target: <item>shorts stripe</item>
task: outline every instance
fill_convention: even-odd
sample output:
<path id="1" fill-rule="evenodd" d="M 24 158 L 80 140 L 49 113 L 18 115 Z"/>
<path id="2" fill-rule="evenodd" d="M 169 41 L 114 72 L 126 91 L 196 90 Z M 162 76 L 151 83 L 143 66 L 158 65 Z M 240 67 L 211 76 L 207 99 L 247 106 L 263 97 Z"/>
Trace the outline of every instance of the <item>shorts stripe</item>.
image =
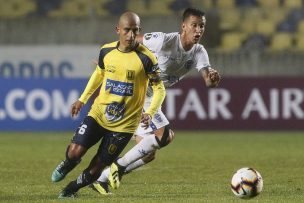
<path id="1" fill-rule="evenodd" d="M 155 124 L 151 121 L 150 126 L 154 132 L 154 130 L 157 130 L 157 128 Z"/>

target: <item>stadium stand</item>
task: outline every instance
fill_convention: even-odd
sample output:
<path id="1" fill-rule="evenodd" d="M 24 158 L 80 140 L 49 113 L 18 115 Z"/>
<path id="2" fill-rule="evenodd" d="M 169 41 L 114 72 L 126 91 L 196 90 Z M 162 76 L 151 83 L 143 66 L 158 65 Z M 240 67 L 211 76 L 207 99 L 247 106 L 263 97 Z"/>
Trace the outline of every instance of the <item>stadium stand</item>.
<path id="1" fill-rule="evenodd" d="M 208 29 L 215 33 L 221 37 L 214 36 L 213 40 L 217 40 L 212 46 L 217 46 L 218 50 L 231 50 L 248 49 L 252 45 L 253 47 L 266 48 L 273 51 L 284 49 L 293 45 L 297 51 L 301 49 L 302 38 L 297 36 L 303 36 L 304 31 L 304 11 L 303 0 L 204 0 L 93 0 L 89 1 L 85 0 L 55 0 L 51 1 L 45 0 L 0 0 L 0 20 L 8 21 L 12 19 L 23 19 L 27 17 L 33 18 L 39 16 L 43 16 L 56 19 L 61 18 L 90 19 L 95 17 L 100 18 L 118 15 L 126 10 L 130 10 L 134 11 L 143 17 L 179 16 L 183 9 L 190 6 L 199 8 L 205 11 L 208 19 L 212 19 L 213 25 L 207 23 Z M 283 43 L 275 42 L 283 36 L 287 41 Z M 266 43 L 262 46 L 257 46 L 253 43 L 257 41 L 260 43 Z"/>

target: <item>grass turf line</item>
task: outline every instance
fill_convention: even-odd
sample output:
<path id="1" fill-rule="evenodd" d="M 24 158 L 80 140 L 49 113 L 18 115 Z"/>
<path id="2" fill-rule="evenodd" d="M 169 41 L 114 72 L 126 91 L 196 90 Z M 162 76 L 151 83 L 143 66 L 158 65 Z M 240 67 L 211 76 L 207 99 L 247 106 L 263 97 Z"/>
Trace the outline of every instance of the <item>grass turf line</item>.
<path id="1" fill-rule="evenodd" d="M 157 159 L 150 164 L 124 177 L 121 187 L 117 190 L 113 190 L 114 195 L 107 197 L 102 197 L 87 187 L 79 191 L 79 198 L 75 200 L 66 200 L 63 202 L 122 202 L 127 203 L 142 202 L 245 202 L 233 196 L 230 190 L 230 180 L 233 174 L 237 169 L 248 166 L 256 169 L 262 174 L 264 181 L 264 189 L 260 196 L 249 201 L 252 202 L 304 202 L 303 176 L 304 132 L 186 132 L 177 132 L 174 142 L 157 153 Z M 66 147 L 72 137 L 72 133 L 12 133 L 0 132 L 0 156 L 1 164 L 0 171 L 1 175 L 0 188 L 0 202 L 58 202 L 58 193 L 70 180 L 74 180 L 87 165 L 97 149 L 96 145 L 85 155 L 81 164 L 62 181 L 55 184 L 51 182 L 50 177 L 53 170 L 64 157 Z M 130 141 L 128 148 L 134 146 L 134 141 Z"/>

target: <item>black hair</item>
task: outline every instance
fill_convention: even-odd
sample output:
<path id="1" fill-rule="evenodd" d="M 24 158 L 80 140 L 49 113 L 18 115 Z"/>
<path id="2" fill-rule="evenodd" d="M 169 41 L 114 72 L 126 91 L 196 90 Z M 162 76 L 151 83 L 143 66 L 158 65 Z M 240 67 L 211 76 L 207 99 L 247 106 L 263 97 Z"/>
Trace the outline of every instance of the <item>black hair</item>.
<path id="1" fill-rule="evenodd" d="M 188 8 L 184 11 L 183 16 L 183 20 L 182 18 L 183 22 L 188 18 L 188 17 L 192 15 L 192 16 L 196 16 L 201 17 L 205 16 L 205 13 L 203 11 L 193 8 Z"/>

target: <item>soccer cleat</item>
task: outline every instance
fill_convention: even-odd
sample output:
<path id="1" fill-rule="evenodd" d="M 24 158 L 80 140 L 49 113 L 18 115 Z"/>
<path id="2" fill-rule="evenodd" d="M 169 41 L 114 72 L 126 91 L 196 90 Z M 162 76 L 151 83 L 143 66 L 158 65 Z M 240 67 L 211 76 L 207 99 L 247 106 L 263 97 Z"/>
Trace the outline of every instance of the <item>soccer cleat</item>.
<path id="1" fill-rule="evenodd" d="M 76 166 L 72 166 L 68 161 L 62 161 L 56 168 L 53 172 L 51 178 L 53 182 L 58 182 L 65 178 L 65 176 Z"/>
<path id="2" fill-rule="evenodd" d="M 69 191 L 65 189 L 61 191 L 58 197 L 58 199 L 71 198 L 76 198 L 77 197 L 77 193 L 75 192 Z"/>
<path id="3" fill-rule="evenodd" d="M 112 163 L 112 164 L 110 168 L 110 173 L 108 179 L 109 184 L 111 187 L 111 188 L 115 189 L 119 188 L 121 179 L 125 169 L 125 167 L 120 166 L 116 162 Z"/>
<path id="4" fill-rule="evenodd" d="M 109 191 L 108 184 L 107 182 L 102 182 L 96 181 L 90 185 L 88 186 L 91 188 L 95 191 L 101 194 L 102 195 L 108 195 L 113 194 Z"/>

